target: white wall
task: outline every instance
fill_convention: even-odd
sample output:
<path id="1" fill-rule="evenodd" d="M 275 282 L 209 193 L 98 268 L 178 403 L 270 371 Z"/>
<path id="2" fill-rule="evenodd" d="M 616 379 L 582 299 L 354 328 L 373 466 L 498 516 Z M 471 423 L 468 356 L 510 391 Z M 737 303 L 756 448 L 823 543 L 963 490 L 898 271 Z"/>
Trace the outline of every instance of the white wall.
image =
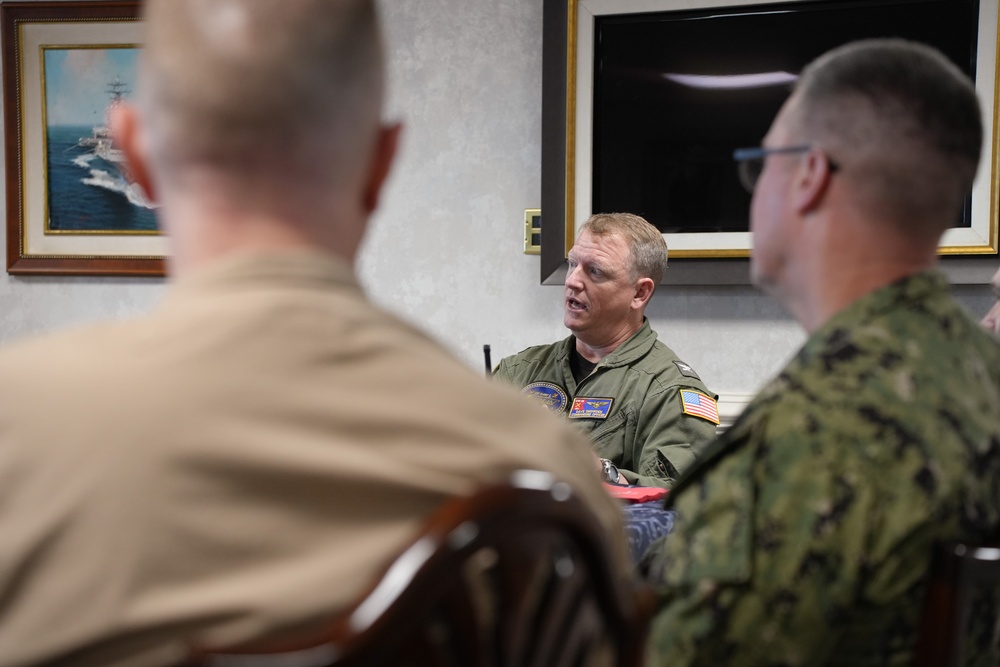
<path id="1" fill-rule="evenodd" d="M 482 368 L 482 344 L 491 344 L 494 362 L 527 346 L 562 338 L 560 287 L 540 286 L 538 257 L 522 254 L 523 210 L 539 206 L 540 159 L 542 0 L 381 0 L 391 58 L 390 116 L 406 124 L 400 158 L 363 250 L 360 275 L 372 298 L 433 333 L 473 368 Z M 660 336 L 700 373 L 710 388 L 724 394 L 750 394 L 780 368 L 804 338 L 796 324 L 777 305 L 748 286 L 663 286 L 654 297 L 648 313 Z M 81 321 L 138 314 L 152 308 L 164 292 L 165 282 L 157 279 L 15 277 L 0 272 L 0 341 Z M 960 299 L 972 310 L 982 314 L 991 302 L 988 288 L 982 285 L 957 287 Z M 978 267 L 974 281 L 985 284 L 992 271 Z"/>

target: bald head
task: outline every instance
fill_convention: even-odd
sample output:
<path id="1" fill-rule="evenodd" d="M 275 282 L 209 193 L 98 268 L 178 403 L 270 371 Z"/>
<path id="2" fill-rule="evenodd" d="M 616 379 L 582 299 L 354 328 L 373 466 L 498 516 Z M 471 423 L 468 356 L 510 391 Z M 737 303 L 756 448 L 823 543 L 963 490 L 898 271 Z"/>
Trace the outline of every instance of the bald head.
<path id="1" fill-rule="evenodd" d="M 280 182 L 323 188 L 352 187 L 360 182 L 379 129 L 379 117 L 383 91 L 383 59 L 374 0 L 149 0 L 144 4 L 147 32 L 143 53 L 138 98 L 153 164 L 163 181 L 182 179 L 191 167 L 216 171 L 251 193 L 262 183 Z"/>

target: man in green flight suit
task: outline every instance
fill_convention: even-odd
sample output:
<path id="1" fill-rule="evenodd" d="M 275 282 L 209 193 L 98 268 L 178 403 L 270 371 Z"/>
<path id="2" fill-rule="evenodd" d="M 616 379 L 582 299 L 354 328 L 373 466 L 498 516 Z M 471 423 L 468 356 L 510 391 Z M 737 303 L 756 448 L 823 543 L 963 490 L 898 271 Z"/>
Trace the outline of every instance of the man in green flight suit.
<path id="1" fill-rule="evenodd" d="M 949 297 L 947 281 L 935 269 L 939 237 L 957 219 L 975 176 L 982 143 L 982 123 L 974 85 L 947 58 L 929 47 L 899 40 L 873 40 L 847 44 L 821 57 L 804 70 L 759 148 L 737 150 L 741 180 L 753 193 L 750 218 L 754 241 L 751 271 L 754 282 L 783 303 L 811 336 L 799 352 L 676 486 L 666 502 L 678 512 L 674 532 L 648 549 L 643 565 L 661 593 L 662 604 L 652 627 L 651 665 L 910 665 L 935 540 L 989 541 L 1000 530 L 1000 345 Z"/>
<path id="2" fill-rule="evenodd" d="M 533 347 L 501 360 L 493 375 L 519 387 L 558 414 L 562 414 L 588 434 L 611 482 L 668 488 L 694 461 L 704 447 L 714 439 L 719 418 L 715 394 L 709 391 L 694 370 L 658 339 L 644 315 L 645 309 L 667 266 L 667 247 L 659 230 L 642 218 L 628 213 L 596 214 L 587 221 L 569 255 L 564 297 L 564 324 L 573 334 L 554 344 Z"/>

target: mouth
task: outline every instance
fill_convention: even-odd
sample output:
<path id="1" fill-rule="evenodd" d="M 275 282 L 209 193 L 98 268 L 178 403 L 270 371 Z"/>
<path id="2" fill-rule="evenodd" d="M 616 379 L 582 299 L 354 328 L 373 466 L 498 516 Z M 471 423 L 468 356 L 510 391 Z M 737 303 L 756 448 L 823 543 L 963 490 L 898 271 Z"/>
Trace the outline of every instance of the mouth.
<path id="1" fill-rule="evenodd" d="M 567 310 L 578 312 L 586 311 L 587 307 L 584 303 L 572 297 L 566 297 L 565 303 Z"/>

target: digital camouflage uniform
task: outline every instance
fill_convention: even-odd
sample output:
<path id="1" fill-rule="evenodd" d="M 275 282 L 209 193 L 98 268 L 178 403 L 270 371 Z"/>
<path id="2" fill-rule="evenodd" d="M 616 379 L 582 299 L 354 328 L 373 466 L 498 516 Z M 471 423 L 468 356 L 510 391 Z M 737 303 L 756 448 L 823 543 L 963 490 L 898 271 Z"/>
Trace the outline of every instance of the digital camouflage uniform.
<path id="1" fill-rule="evenodd" d="M 669 487 L 715 437 L 718 418 L 716 395 L 708 390 L 696 373 L 661 342 L 645 318 L 641 329 L 600 362 L 578 387 L 570 367 L 570 354 L 576 343 L 574 335 L 553 344 L 532 347 L 502 360 L 494 371 L 494 376 L 520 387 L 578 426 L 590 437 L 598 456 L 612 460 L 630 483 L 651 486 Z M 583 407 L 592 403 L 596 407 L 588 410 Z"/>
<path id="2" fill-rule="evenodd" d="M 933 543 L 937 538 L 982 541 L 995 537 L 1000 523 L 1000 346 L 948 297 L 946 280 L 933 271 L 907 278 L 857 300 L 816 331 L 785 370 L 768 385 L 667 498 L 678 513 L 673 534 L 650 547 L 644 564 L 663 598 L 652 630 L 653 665 L 910 665 Z"/>

